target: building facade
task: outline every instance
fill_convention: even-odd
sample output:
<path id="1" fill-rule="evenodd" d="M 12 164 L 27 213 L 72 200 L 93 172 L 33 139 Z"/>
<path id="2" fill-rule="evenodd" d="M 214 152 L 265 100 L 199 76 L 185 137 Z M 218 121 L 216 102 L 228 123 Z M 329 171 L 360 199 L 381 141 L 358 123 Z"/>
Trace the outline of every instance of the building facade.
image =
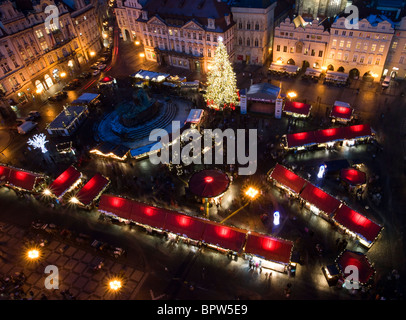
<path id="1" fill-rule="evenodd" d="M 299 16 L 292 21 L 288 18 L 275 28 L 273 50 L 273 54 L 274 62 L 282 64 L 287 64 L 296 65 L 300 67 L 322 68 L 325 63 L 330 36 L 329 32 L 325 30 L 324 26 L 319 24 L 318 19 L 310 23 L 304 23 L 304 20 Z"/>
<path id="2" fill-rule="evenodd" d="M 303 16 L 312 17 L 313 19 L 320 18 L 329 17 L 333 17 L 338 14 L 344 10 L 347 4 L 347 0 L 296 0 L 295 9 L 296 7 L 296 14 Z"/>
<path id="3" fill-rule="evenodd" d="M 273 37 L 274 14 L 277 3 L 275 0 L 264 1 L 246 0 L 239 0 L 232 3 L 231 8 L 233 19 L 236 24 L 234 37 L 235 41 L 235 62 L 239 62 L 249 64 L 264 65 L 271 53 Z"/>
<path id="4" fill-rule="evenodd" d="M 0 3 L 0 19 L 1 23 L 0 32 L 0 102 L 5 108 L 0 109 L 3 113 L 9 111 L 8 105 L 16 112 L 19 104 L 35 99 L 40 99 L 42 94 L 49 89 L 62 78 L 77 69 L 89 59 L 89 57 L 101 49 L 99 26 L 97 25 L 93 4 L 78 0 L 70 3 L 71 8 L 62 1 L 42 0 L 32 3 L 32 8 L 21 10 L 16 3 L 7 0 Z M 47 15 L 44 9 L 50 5 L 55 5 L 58 10 L 58 19 L 54 19 L 46 23 Z"/>
<path id="5" fill-rule="evenodd" d="M 393 78 L 402 79 L 406 79 L 406 17 L 403 17 L 399 23 L 395 25 L 395 29 L 394 33 L 385 64 L 383 74 L 385 76 L 389 75 Z"/>
<path id="6" fill-rule="evenodd" d="M 137 21 L 136 33 L 140 36 L 139 41 L 143 44 L 145 52 L 145 58 L 150 61 L 154 61 L 162 65 L 169 65 L 204 73 L 209 70 L 218 41 L 223 41 L 231 60 L 234 58 L 234 23 L 231 18 L 231 11 L 226 3 L 216 0 L 204 0 L 200 1 L 190 0 L 150 0 L 143 7 Z"/>
<path id="7" fill-rule="evenodd" d="M 375 78 L 378 82 L 383 74 L 385 62 L 386 61 L 394 32 L 393 23 L 388 20 L 381 19 L 377 16 L 370 16 L 359 21 L 358 29 L 347 29 L 345 26 L 345 18 L 341 17 L 334 22 L 330 29 L 330 37 L 325 64 L 328 70 L 338 71 L 348 73 L 352 76 L 357 76 L 361 77 L 369 75 Z"/>

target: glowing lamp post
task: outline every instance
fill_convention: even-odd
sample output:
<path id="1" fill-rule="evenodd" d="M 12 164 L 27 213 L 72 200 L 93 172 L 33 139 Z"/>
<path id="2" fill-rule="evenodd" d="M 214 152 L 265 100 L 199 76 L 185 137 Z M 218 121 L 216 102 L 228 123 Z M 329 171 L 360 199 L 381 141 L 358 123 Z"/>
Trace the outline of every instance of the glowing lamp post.
<path id="1" fill-rule="evenodd" d="M 248 197 L 252 199 L 252 200 L 256 198 L 259 192 L 257 189 L 250 187 L 246 190 L 245 194 L 248 196 Z"/>
<path id="2" fill-rule="evenodd" d="M 287 95 L 290 99 L 291 100 L 292 100 L 297 97 L 297 94 L 295 92 L 291 91 L 292 92 L 288 92 Z"/>
<path id="3" fill-rule="evenodd" d="M 40 251 L 38 249 L 34 248 L 27 250 L 26 256 L 27 260 L 32 261 L 37 261 L 40 257 Z"/>

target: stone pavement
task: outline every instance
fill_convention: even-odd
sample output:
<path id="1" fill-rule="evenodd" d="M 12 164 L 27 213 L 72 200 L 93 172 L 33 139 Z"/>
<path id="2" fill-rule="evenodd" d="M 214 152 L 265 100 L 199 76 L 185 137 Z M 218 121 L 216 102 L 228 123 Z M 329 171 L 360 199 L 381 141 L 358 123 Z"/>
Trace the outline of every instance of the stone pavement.
<path id="1" fill-rule="evenodd" d="M 66 244 L 58 240 L 52 240 L 41 249 L 41 256 L 38 262 L 27 261 L 24 256 L 27 249 L 26 231 L 16 226 L 0 224 L 0 258 L 2 262 L 0 266 L 0 276 L 2 280 L 8 276 L 12 276 L 19 272 L 23 272 L 27 278 L 22 288 L 26 295 L 32 290 L 34 294 L 34 299 L 39 299 L 43 293 L 50 300 L 62 300 L 61 292 L 68 289 L 77 300 L 109 300 L 114 299 L 133 300 L 147 275 L 145 272 L 121 263 L 117 260 L 102 257 L 104 264 L 102 271 L 94 272 L 91 267 L 99 261 L 100 257 L 89 245 L 89 250 Z M 58 266 L 59 278 L 59 289 L 45 289 L 45 279 L 49 274 L 44 273 L 45 267 L 49 265 Z M 113 276 L 119 276 L 123 281 L 124 285 L 122 290 L 118 293 L 113 293 L 108 290 L 107 282 Z M 0 293 L 0 299 L 4 298 Z"/>

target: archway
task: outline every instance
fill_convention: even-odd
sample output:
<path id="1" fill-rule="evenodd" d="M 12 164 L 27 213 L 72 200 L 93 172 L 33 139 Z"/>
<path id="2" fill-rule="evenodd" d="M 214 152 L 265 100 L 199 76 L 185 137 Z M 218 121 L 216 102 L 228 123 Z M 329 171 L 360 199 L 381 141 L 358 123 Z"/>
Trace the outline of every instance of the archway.
<path id="1" fill-rule="evenodd" d="M 373 81 L 373 77 L 371 71 L 367 71 L 369 72 L 365 72 L 363 76 L 363 80 L 366 81 Z"/>
<path id="2" fill-rule="evenodd" d="M 355 68 L 354 68 L 350 70 L 349 73 L 349 78 L 354 79 L 358 79 L 360 74 L 359 70 Z"/>
<path id="3" fill-rule="evenodd" d="M 327 70 L 332 71 L 334 71 L 334 68 L 331 64 L 327 66 Z"/>
<path id="4" fill-rule="evenodd" d="M 345 71 L 344 67 L 340 66 L 337 70 L 339 72 L 344 72 Z"/>
<path id="5" fill-rule="evenodd" d="M 302 64 L 302 69 L 305 70 L 310 66 L 310 63 L 308 61 L 304 60 Z"/>
<path id="6" fill-rule="evenodd" d="M 289 59 L 287 62 L 287 64 L 291 65 L 295 65 L 295 61 L 293 59 Z"/>
<path id="7" fill-rule="evenodd" d="M 52 87 L 54 83 L 53 82 L 51 78 L 47 73 L 44 77 L 45 82 L 48 88 Z"/>
<path id="8" fill-rule="evenodd" d="M 131 41 L 131 37 L 130 33 L 127 29 L 123 29 L 123 40 L 126 41 Z"/>
<path id="9" fill-rule="evenodd" d="M 36 92 L 38 93 L 42 93 L 44 91 L 44 87 L 41 81 L 37 80 L 35 82 Z"/>

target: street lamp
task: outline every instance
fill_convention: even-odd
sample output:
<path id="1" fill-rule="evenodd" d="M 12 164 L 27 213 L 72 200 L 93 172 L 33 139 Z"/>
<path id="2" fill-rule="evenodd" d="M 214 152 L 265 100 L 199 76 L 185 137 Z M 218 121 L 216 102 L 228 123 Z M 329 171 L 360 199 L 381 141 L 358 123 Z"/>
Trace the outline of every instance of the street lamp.
<path id="1" fill-rule="evenodd" d="M 253 200 L 256 198 L 259 192 L 258 190 L 252 187 L 250 187 L 246 190 L 245 195 L 246 195 Z"/>
<path id="2" fill-rule="evenodd" d="M 73 204 L 78 204 L 79 202 L 78 198 L 76 197 L 72 197 L 69 201 Z"/>
<path id="3" fill-rule="evenodd" d="M 292 92 L 288 92 L 287 95 L 291 100 L 296 97 L 297 97 L 297 94 L 295 92 L 291 91 Z"/>
<path id="4" fill-rule="evenodd" d="M 30 261 L 37 261 L 40 257 L 40 250 L 36 248 L 31 248 L 27 250 L 26 255 L 26 259 Z"/>

